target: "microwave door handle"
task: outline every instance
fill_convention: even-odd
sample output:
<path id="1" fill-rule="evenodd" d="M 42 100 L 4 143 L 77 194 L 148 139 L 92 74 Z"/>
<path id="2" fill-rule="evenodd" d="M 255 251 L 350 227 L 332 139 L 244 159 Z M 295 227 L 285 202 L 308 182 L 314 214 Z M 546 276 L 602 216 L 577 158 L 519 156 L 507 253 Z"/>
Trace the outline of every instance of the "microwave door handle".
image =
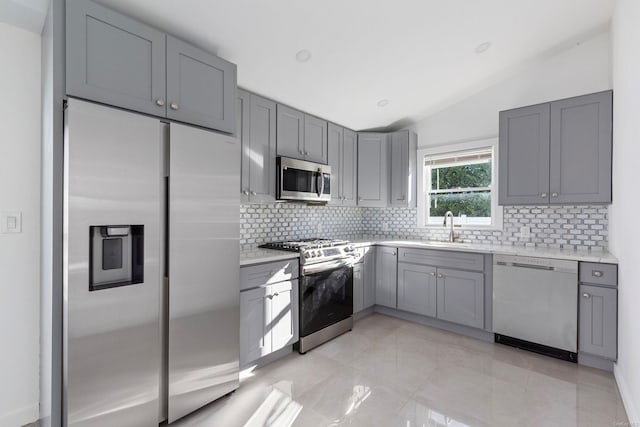
<path id="1" fill-rule="evenodd" d="M 321 170 L 319 167 L 318 172 L 318 173 L 319 185 L 317 185 L 318 191 L 318 197 L 322 197 L 322 195 L 324 191 L 324 178 Z"/>

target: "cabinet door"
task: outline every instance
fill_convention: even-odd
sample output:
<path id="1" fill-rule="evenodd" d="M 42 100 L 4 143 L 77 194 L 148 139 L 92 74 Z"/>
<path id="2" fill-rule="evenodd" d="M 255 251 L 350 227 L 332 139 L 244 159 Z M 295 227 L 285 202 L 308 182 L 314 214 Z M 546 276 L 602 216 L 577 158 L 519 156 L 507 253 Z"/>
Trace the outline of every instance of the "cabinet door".
<path id="1" fill-rule="evenodd" d="M 369 247 L 365 249 L 364 261 L 363 284 L 364 288 L 363 291 L 364 309 L 374 306 L 376 302 L 376 247 Z"/>
<path id="2" fill-rule="evenodd" d="M 365 308 L 364 303 L 364 263 L 358 263 L 353 266 L 353 312 L 356 313 L 363 310 Z"/>
<path id="3" fill-rule="evenodd" d="M 305 114 L 304 125 L 304 144 L 305 160 L 318 163 L 327 164 L 328 160 L 327 153 L 327 121 Z"/>
<path id="4" fill-rule="evenodd" d="M 500 112 L 499 119 L 499 204 L 503 205 L 526 204 L 547 204 L 549 200 L 549 129 L 550 109 L 549 104 L 537 105 Z"/>
<path id="5" fill-rule="evenodd" d="M 378 133 L 358 133 L 358 164 L 357 168 L 358 184 L 358 205 L 366 207 L 387 207 L 387 135 Z"/>
<path id="6" fill-rule="evenodd" d="M 304 160 L 304 119 L 305 115 L 301 112 L 280 104 L 277 104 L 277 155 L 300 159 Z"/>
<path id="7" fill-rule="evenodd" d="M 437 293 L 436 268 L 434 267 L 404 263 L 398 263 L 397 290 L 397 308 L 402 310 L 427 316 L 435 317 L 437 310 L 436 291 Z"/>
<path id="8" fill-rule="evenodd" d="M 611 203 L 612 123 L 612 91 L 607 91 L 559 101 L 551 103 L 550 118 L 550 203 L 555 204 L 592 203 Z"/>
<path id="9" fill-rule="evenodd" d="M 344 128 L 343 134 L 342 157 L 341 184 L 342 204 L 345 206 L 356 206 L 357 202 L 357 138 L 355 132 Z"/>
<path id="10" fill-rule="evenodd" d="M 250 174 L 249 174 L 251 159 L 250 134 L 250 107 L 251 97 L 250 93 L 239 89 L 237 93 L 236 116 L 236 136 L 241 142 L 241 185 L 240 189 L 241 195 L 241 203 L 245 203 L 249 202 L 250 190 Z"/>
<path id="11" fill-rule="evenodd" d="M 236 65 L 195 47 L 173 37 L 167 36 L 166 52 L 167 86 L 167 117 L 172 119 L 229 133 L 233 133 L 236 125 L 235 115 L 236 83 Z"/>
<path id="12" fill-rule="evenodd" d="M 390 135 L 389 148 L 389 162 L 390 166 L 389 175 L 390 175 L 389 198 L 391 206 L 407 206 L 409 198 L 408 192 L 409 174 L 409 131 L 394 132 Z"/>
<path id="13" fill-rule="evenodd" d="M 271 301 L 269 297 L 271 294 L 271 287 L 268 286 L 246 291 L 240 292 L 240 364 L 243 365 L 270 353 L 272 349 L 272 336 L 271 321 L 272 317 L 271 308 Z"/>
<path id="14" fill-rule="evenodd" d="M 331 191 L 331 199 L 328 204 L 331 205 L 342 205 L 342 166 L 343 158 L 342 154 L 343 140 L 343 128 L 332 123 L 328 123 L 328 163 L 331 168 L 331 179 L 330 183 Z"/>
<path id="15" fill-rule="evenodd" d="M 392 308 L 396 308 L 397 272 L 397 248 L 378 247 L 376 251 L 377 255 L 376 260 L 376 304 Z"/>
<path id="16" fill-rule="evenodd" d="M 580 285 L 580 299 L 579 346 L 579 351 L 606 358 L 616 361 L 617 355 L 617 290 L 612 288 L 598 287 L 584 285 Z"/>
<path id="17" fill-rule="evenodd" d="M 66 8 L 66 90 L 69 95 L 158 116 L 166 116 L 165 96 L 165 34 L 153 28 L 87 0 L 68 0 Z"/>
<path id="18" fill-rule="evenodd" d="M 275 200 L 276 160 L 276 106 L 274 102 L 252 94 L 250 106 L 250 145 L 249 177 L 250 202 L 255 203 L 267 203 Z"/>
<path id="19" fill-rule="evenodd" d="M 275 351 L 292 344 L 298 340 L 298 280 L 278 283 L 270 286 L 271 290 L 271 318 L 270 325 L 271 329 L 272 347 L 271 351 Z"/>
<path id="20" fill-rule="evenodd" d="M 483 329 L 484 323 L 484 277 L 483 273 L 461 271 L 446 269 L 438 269 L 437 274 L 437 318 L 455 323 Z"/>

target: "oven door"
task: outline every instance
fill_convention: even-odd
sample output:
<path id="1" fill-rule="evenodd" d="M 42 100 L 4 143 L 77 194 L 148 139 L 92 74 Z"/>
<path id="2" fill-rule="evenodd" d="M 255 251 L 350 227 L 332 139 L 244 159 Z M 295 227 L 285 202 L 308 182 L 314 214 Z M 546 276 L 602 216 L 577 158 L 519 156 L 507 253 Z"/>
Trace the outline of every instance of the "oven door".
<path id="1" fill-rule="evenodd" d="M 341 260 L 317 264 L 303 267 L 299 293 L 300 305 L 300 336 L 304 337 L 342 320 L 349 318 L 353 313 L 353 268 L 351 262 Z"/>
<path id="2" fill-rule="evenodd" d="M 330 175 L 330 166 L 294 159 L 282 157 L 277 157 L 277 168 L 278 172 L 277 181 L 277 198 L 281 200 L 293 200 L 316 201 L 325 202 L 331 200 Z"/>

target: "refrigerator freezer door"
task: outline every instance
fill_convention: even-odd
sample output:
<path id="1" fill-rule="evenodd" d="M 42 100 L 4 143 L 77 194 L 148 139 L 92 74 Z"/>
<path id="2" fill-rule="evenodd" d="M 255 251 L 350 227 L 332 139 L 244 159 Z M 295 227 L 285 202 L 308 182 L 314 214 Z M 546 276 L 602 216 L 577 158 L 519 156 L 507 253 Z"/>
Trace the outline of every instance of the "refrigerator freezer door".
<path id="1" fill-rule="evenodd" d="M 65 134 L 64 291 L 64 399 L 64 425 L 76 427 L 150 426 L 157 424 L 159 407 L 160 359 L 160 329 L 159 296 L 161 280 L 162 233 L 161 218 L 163 203 L 161 126 L 158 120 L 70 98 L 65 115 Z M 90 289 L 90 226 L 114 226 L 121 227 L 126 225 L 144 226 L 144 234 L 139 254 L 143 259 L 144 281 L 125 281 L 115 287 Z M 107 270 L 120 264 L 116 259 L 113 263 L 99 263 L 99 268 Z"/>
<path id="2" fill-rule="evenodd" d="M 170 128 L 169 206 L 169 309 L 168 354 L 168 421 L 172 422 L 202 406 L 236 389 L 239 385 L 239 231 L 240 145 L 238 139 L 191 127 L 171 123 Z"/>

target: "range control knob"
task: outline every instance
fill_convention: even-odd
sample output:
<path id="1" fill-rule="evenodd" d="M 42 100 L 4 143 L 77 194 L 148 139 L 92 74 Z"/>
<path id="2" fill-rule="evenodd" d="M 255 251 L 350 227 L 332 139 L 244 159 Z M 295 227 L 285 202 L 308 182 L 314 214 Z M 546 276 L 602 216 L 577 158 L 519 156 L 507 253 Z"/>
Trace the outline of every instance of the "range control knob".
<path id="1" fill-rule="evenodd" d="M 308 252 L 304 252 L 304 258 L 307 259 L 310 257 L 310 253 Z"/>

